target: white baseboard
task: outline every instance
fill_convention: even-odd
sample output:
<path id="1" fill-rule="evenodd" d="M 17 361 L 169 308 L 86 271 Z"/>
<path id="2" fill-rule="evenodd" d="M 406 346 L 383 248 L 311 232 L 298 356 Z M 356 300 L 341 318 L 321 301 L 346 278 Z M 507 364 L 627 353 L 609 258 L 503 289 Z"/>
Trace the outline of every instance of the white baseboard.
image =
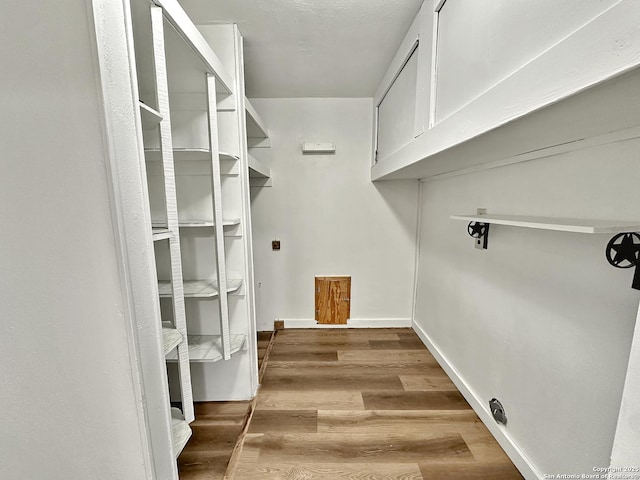
<path id="1" fill-rule="evenodd" d="M 332 325 L 318 324 L 315 319 L 279 319 L 284 321 L 284 328 L 316 328 L 320 329 L 325 328 L 399 328 L 403 327 L 406 328 L 411 327 L 411 318 L 371 318 L 369 319 L 349 319 L 346 325 Z"/>
<path id="2" fill-rule="evenodd" d="M 488 408 L 488 398 L 486 402 L 477 396 L 473 390 L 469 387 L 455 367 L 450 364 L 442 353 L 434 344 L 424 330 L 417 324 L 413 322 L 412 328 L 421 339 L 425 345 L 435 358 L 489 430 L 524 477 L 528 480 L 542 480 L 544 477 L 535 467 L 526 456 L 519 446 L 515 443 L 506 430 L 495 422 Z"/>

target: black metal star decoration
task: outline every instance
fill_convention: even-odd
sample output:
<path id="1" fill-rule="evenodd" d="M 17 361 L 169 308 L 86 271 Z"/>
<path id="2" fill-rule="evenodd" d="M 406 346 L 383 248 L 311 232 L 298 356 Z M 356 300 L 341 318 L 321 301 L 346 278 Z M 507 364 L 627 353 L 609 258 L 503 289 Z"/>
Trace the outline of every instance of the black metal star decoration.
<path id="1" fill-rule="evenodd" d="M 634 273 L 632 284 L 632 288 L 640 291 L 640 234 L 631 232 L 617 234 L 611 239 L 607 245 L 606 254 L 607 261 L 613 266 L 619 268 L 627 268 L 636 267 Z"/>
<path id="2" fill-rule="evenodd" d="M 607 245 L 606 256 L 609 263 L 618 268 L 630 268 L 637 265 L 640 252 L 640 235 L 636 233 L 620 233 L 612 238 Z"/>
<path id="3" fill-rule="evenodd" d="M 486 230 L 486 226 L 487 224 L 479 222 L 470 222 L 468 226 L 468 234 L 474 238 L 480 238 L 485 235 Z"/>

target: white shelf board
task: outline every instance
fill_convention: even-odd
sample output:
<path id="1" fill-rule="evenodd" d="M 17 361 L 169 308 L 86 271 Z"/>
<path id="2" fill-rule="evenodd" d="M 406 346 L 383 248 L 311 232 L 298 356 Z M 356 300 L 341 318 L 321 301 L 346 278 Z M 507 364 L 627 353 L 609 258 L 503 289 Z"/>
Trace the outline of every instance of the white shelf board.
<path id="1" fill-rule="evenodd" d="M 216 362 L 223 359 L 221 335 L 188 335 L 189 358 L 190 362 Z M 247 335 L 232 335 L 230 337 L 231 355 L 242 349 L 246 341 Z M 167 358 L 168 361 L 177 361 L 177 357 L 176 352 L 172 352 Z"/>
<path id="2" fill-rule="evenodd" d="M 247 125 L 247 136 L 253 138 L 268 138 L 269 136 L 268 130 L 266 126 L 249 100 L 245 96 L 246 123 Z"/>
<path id="3" fill-rule="evenodd" d="M 159 125 L 163 118 L 159 112 L 140 101 L 139 102 L 139 106 L 141 114 L 143 130 L 151 130 Z"/>
<path id="4" fill-rule="evenodd" d="M 178 149 L 173 149 L 174 160 L 178 161 L 210 160 L 210 151 L 206 149 L 195 148 L 191 149 Z M 149 161 L 161 161 L 162 158 L 160 149 L 154 148 L 145 149 L 145 159 Z M 240 158 L 236 155 L 224 152 L 218 152 L 221 160 L 236 161 Z"/>
<path id="5" fill-rule="evenodd" d="M 261 177 L 250 177 L 249 180 L 250 187 L 261 187 L 259 188 L 267 187 L 271 187 L 273 186 L 273 182 L 271 178 Z"/>
<path id="6" fill-rule="evenodd" d="M 640 231 L 640 222 L 632 222 L 601 220 L 579 219 L 523 216 L 510 215 L 478 214 L 471 215 L 452 215 L 450 219 L 510 226 L 558 231 L 593 234 L 610 233 L 635 232 Z"/>
<path id="7" fill-rule="evenodd" d="M 192 228 L 215 227 L 213 220 L 204 220 L 194 219 L 192 220 L 182 220 L 178 223 L 180 228 Z M 229 219 L 223 219 L 223 227 L 235 226 L 240 224 L 240 218 L 233 218 Z M 153 222 L 154 227 L 161 227 L 164 222 Z"/>
<path id="8" fill-rule="evenodd" d="M 214 227 L 215 226 L 213 221 L 193 220 L 186 221 L 181 221 L 179 225 L 182 228 Z M 223 219 L 223 227 L 235 226 L 240 224 L 240 218 L 233 218 L 231 219 Z"/>
<path id="9" fill-rule="evenodd" d="M 249 177 L 258 178 L 271 178 L 271 172 L 269 168 L 265 165 L 250 155 L 248 155 L 249 173 Z"/>
<path id="10" fill-rule="evenodd" d="M 210 161 L 210 153 L 208 149 L 173 149 L 174 162 L 203 161 Z M 219 152 L 221 176 L 239 175 L 239 157 L 229 153 Z M 162 161 L 161 151 L 156 148 L 147 148 L 145 151 L 145 159 L 151 162 Z"/>
<path id="11" fill-rule="evenodd" d="M 185 298 L 214 298 L 219 296 L 219 291 L 217 285 L 217 281 L 213 280 L 184 280 L 183 282 Z M 162 280 L 158 282 L 159 296 L 163 298 L 171 297 L 171 282 L 169 281 Z M 231 293 L 239 290 L 242 285 L 243 281 L 242 279 L 227 279 L 227 293 Z"/>
<path id="12" fill-rule="evenodd" d="M 165 356 L 166 356 L 179 345 L 183 341 L 183 337 L 181 333 L 176 329 L 172 327 L 170 322 L 163 322 L 162 332 L 163 338 L 163 348 Z"/>
<path id="13" fill-rule="evenodd" d="M 202 148 L 177 148 L 173 150 L 173 159 L 175 162 L 202 161 L 209 161 L 211 157 L 208 149 Z M 224 152 L 219 152 L 220 164 L 220 175 L 238 175 L 240 172 L 238 165 L 239 156 Z M 145 160 L 152 162 L 157 162 L 162 161 L 162 154 L 159 148 L 145 148 L 144 153 Z"/>
<path id="14" fill-rule="evenodd" d="M 177 458 L 192 435 L 192 430 L 179 409 L 175 408 L 171 408 L 171 420 L 172 438 L 173 452 L 175 457 Z"/>
<path id="15" fill-rule="evenodd" d="M 167 239 L 171 238 L 172 234 L 172 233 L 168 228 L 162 227 L 153 227 L 152 230 L 153 242 Z"/>

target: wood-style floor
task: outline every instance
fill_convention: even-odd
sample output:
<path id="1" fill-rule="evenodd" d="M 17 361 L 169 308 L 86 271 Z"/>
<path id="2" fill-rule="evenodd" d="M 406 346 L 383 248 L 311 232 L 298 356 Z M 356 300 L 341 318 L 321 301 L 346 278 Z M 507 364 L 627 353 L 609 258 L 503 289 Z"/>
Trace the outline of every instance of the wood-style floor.
<path id="1" fill-rule="evenodd" d="M 271 331 L 262 331 L 257 333 L 258 359 L 258 368 L 263 375 L 263 367 L 264 359 L 267 354 L 271 340 L 271 339 L 275 332 Z"/>
<path id="2" fill-rule="evenodd" d="M 178 459 L 179 480 L 222 480 L 225 475 L 229 461 L 247 419 L 251 402 L 204 402 L 195 404 L 195 410 L 196 420 L 191 424 L 192 435 Z"/>
<path id="3" fill-rule="evenodd" d="M 223 480 L 236 445 L 246 423 L 250 410 L 251 402 L 200 402 L 194 404 L 196 419 L 191 425 L 193 435 L 178 458 L 179 475 L 181 480 Z M 264 358 L 268 354 L 271 338 L 274 332 L 258 332 L 257 336 L 258 352 L 258 366 L 262 375 Z"/>
<path id="4" fill-rule="evenodd" d="M 328 480 L 332 479 L 403 480 L 509 480 L 522 478 L 500 447 L 413 331 L 409 329 L 375 329 L 357 330 L 334 329 L 330 330 L 279 330 L 267 359 L 266 369 L 241 453 L 231 475 L 236 480 Z"/>

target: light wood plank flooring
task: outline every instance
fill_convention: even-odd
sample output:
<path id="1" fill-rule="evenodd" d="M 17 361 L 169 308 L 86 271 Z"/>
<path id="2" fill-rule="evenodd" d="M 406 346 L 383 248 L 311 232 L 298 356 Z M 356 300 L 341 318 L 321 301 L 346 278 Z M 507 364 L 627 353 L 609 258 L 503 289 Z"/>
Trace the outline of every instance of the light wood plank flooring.
<path id="1" fill-rule="evenodd" d="M 260 369 L 262 365 L 265 356 L 271 339 L 274 333 L 273 331 L 261 331 L 257 333 L 258 357 L 258 368 Z"/>
<path id="2" fill-rule="evenodd" d="M 318 330 L 282 330 L 277 332 L 267 359 L 266 369 L 243 446 L 233 472 L 226 472 L 234 480 L 328 480 L 332 479 L 403 480 L 510 480 L 523 478 L 413 331 L 409 329 Z"/>
<path id="3" fill-rule="evenodd" d="M 223 480 L 238 439 L 242 432 L 249 415 L 251 402 L 201 402 L 195 404 L 196 420 L 191 424 L 192 436 L 178 459 L 179 476 L 181 480 Z M 268 355 L 270 342 L 274 332 L 257 332 L 258 354 L 258 366 L 262 373 L 264 357 Z"/>
<path id="4" fill-rule="evenodd" d="M 195 404 L 195 410 L 196 420 L 191 424 L 192 436 L 178 458 L 179 480 L 223 480 L 228 464 L 237 441 L 246 423 L 251 403 L 247 402 L 203 402 Z"/>

